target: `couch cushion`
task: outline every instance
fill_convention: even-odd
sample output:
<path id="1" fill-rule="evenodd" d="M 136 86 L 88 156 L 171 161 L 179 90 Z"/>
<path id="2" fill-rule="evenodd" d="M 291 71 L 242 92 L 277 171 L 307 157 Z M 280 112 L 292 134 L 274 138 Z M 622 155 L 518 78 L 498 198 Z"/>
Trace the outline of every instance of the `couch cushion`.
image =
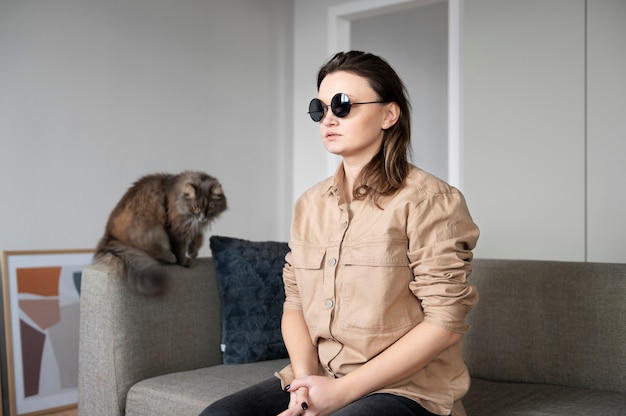
<path id="1" fill-rule="evenodd" d="M 237 365 L 221 365 L 156 377 L 144 380 L 133 386 L 128 393 L 126 408 L 126 416 L 145 416 L 198 415 L 207 406 L 220 398 L 272 377 L 274 373 L 288 364 L 287 358 L 278 360 L 267 361 Z"/>
<path id="2" fill-rule="evenodd" d="M 469 281 L 478 287 L 480 301 L 467 317 L 472 328 L 465 338 L 464 357 L 472 376 L 493 381 L 551 384 L 626 393 L 626 286 L 626 264 L 587 263 L 573 262 L 475 259 Z"/>
<path id="3" fill-rule="evenodd" d="M 469 393 L 462 401 L 469 416 L 539 416 L 553 415 L 574 416 L 607 415 L 615 415 L 622 414 L 626 408 L 626 395 L 620 393 L 549 385 L 514 383 L 501 383 L 477 379 L 473 378 Z"/>
<path id="4" fill-rule="evenodd" d="M 225 364 L 236 364 L 288 357 L 283 340 L 280 327 L 283 305 L 285 297 L 282 278 L 282 270 L 285 263 L 285 256 L 289 249 L 287 244 L 282 242 L 256 242 L 240 239 L 213 235 L 210 239 L 210 245 L 216 265 L 216 272 L 221 301 L 222 315 L 222 344 L 224 352 L 223 360 Z"/>

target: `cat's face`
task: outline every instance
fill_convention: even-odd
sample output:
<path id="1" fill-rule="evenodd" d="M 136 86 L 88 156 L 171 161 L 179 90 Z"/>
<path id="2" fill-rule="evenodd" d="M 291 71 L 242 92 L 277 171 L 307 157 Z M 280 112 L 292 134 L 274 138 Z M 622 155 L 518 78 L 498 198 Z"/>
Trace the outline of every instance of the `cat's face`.
<path id="1" fill-rule="evenodd" d="M 179 207 L 180 212 L 192 216 L 194 221 L 203 224 L 207 224 L 214 219 L 227 208 L 226 198 L 221 185 L 215 178 L 203 173 L 188 173 L 183 188 L 183 193 L 184 207 Z"/>

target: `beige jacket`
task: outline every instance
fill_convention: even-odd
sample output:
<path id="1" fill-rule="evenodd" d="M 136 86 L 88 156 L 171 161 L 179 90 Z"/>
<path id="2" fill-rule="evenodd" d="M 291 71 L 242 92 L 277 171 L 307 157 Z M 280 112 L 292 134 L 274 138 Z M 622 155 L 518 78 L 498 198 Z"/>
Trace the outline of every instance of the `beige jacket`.
<path id="1" fill-rule="evenodd" d="M 380 209 L 368 199 L 345 204 L 341 187 L 344 170 L 341 166 L 335 175 L 308 190 L 296 202 L 292 224 L 290 248 L 283 274 L 286 297 L 284 309 L 302 309 L 313 343 L 318 346 L 320 373 L 333 377 L 341 377 L 376 356 L 425 319 L 454 332 L 464 333 L 469 330 L 464 318 L 478 300 L 477 290 L 466 281 L 471 269 L 472 251 L 480 233 L 472 220 L 463 197 L 458 190 L 416 167 L 412 167 L 403 187 L 396 194 L 379 200 Z M 461 356 L 462 341 L 443 352 L 427 366 L 409 378 L 384 388 L 380 392 L 394 393 L 411 398 L 433 413 L 444 415 L 455 414 L 463 414 L 459 399 L 465 395 L 469 387 L 469 375 Z M 288 366 L 278 374 L 286 385 L 294 378 Z"/>

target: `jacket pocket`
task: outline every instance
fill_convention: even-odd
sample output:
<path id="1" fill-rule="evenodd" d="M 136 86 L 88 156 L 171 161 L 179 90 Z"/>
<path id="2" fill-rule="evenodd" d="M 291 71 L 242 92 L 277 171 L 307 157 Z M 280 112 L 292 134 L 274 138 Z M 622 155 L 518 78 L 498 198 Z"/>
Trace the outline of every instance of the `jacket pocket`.
<path id="1" fill-rule="evenodd" d="M 323 264 L 326 248 L 301 246 L 293 246 L 292 251 L 293 265 L 295 270 L 296 278 L 305 320 L 311 334 L 315 334 L 318 326 L 320 306 L 318 304 L 320 301 L 323 288 Z"/>
<path id="2" fill-rule="evenodd" d="M 389 334 L 404 333 L 423 319 L 423 312 L 419 301 L 410 290 L 409 286 L 413 279 L 407 255 L 406 241 L 400 240 L 391 242 L 389 240 L 382 242 L 371 242 L 344 248 L 340 262 L 342 269 L 341 293 L 342 298 L 341 325 L 344 329 L 365 334 Z"/>
<path id="3" fill-rule="evenodd" d="M 317 270 L 321 269 L 323 260 L 325 253 L 325 248 L 319 247 L 294 246 L 292 249 L 293 262 L 296 269 L 313 270 Z"/>

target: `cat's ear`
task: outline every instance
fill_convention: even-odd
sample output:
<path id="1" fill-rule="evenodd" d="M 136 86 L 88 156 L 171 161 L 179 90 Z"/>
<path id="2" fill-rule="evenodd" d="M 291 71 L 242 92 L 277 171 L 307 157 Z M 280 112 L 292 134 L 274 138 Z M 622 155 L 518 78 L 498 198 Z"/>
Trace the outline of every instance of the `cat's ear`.
<path id="1" fill-rule="evenodd" d="M 196 197 L 196 188 L 190 183 L 186 183 L 184 187 L 184 192 L 185 198 L 190 199 L 195 199 Z"/>
<path id="2" fill-rule="evenodd" d="M 217 183 L 217 184 L 213 186 L 211 190 L 211 194 L 214 196 L 220 197 L 223 196 L 224 193 L 222 187 L 220 183 Z"/>

